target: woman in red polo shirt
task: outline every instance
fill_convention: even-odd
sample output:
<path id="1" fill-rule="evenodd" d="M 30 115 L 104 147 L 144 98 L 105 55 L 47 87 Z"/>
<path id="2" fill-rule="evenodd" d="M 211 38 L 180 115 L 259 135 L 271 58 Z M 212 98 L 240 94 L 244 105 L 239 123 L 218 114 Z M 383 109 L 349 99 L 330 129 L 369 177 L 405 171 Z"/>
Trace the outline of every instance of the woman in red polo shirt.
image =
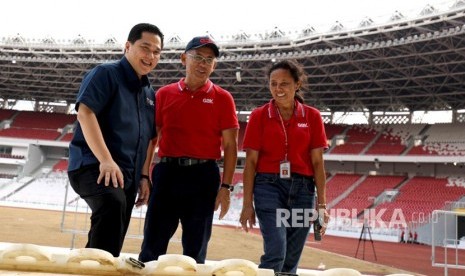
<path id="1" fill-rule="evenodd" d="M 323 152 L 328 146 L 323 122 L 319 111 L 303 103 L 303 98 L 299 92 L 306 80 L 306 76 L 302 67 L 294 61 L 284 60 L 272 65 L 268 71 L 269 87 L 272 97 L 270 102 L 254 110 L 251 115 L 245 133 L 243 147 L 246 151 L 246 162 L 244 170 L 244 198 L 240 221 L 245 231 L 255 226 L 255 215 L 257 216 L 264 242 L 264 250 L 259 267 L 272 269 L 276 272 L 296 272 L 298 264 L 311 224 L 316 218 L 315 205 L 324 224 L 319 234 L 324 234 L 329 217 L 326 206 L 325 184 L 326 180 L 324 167 Z M 316 194 L 318 203 L 314 202 Z"/>

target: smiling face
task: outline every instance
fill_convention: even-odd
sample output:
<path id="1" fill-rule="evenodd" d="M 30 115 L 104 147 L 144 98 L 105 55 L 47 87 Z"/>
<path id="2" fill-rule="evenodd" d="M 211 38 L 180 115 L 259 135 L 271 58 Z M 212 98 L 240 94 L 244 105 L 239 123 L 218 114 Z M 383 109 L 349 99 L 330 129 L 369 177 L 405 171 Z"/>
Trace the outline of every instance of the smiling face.
<path id="1" fill-rule="evenodd" d="M 125 55 L 131 65 L 135 71 L 139 79 L 144 75 L 148 74 L 155 68 L 158 63 L 160 59 L 162 44 L 161 38 L 157 35 L 153 33 L 147 32 L 143 32 L 141 38 L 132 43 L 128 41 L 125 45 Z"/>
<path id="2" fill-rule="evenodd" d="M 270 73 L 269 84 L 269 88 L 273 98 L 275 100 L 276 104 L 286 106 L 290 105 L 294 103 L 294 99 L 296 92 L 300 87 L 300 81 L 296 82 L 289 71 L 289 70 L 279 68 L 275 70 Z"/>
<path id="3" fill-rule="evenodd" d="M 205 84 L 208 79 L 214 70 L 216 66 L 216 57 L 214 52 L 211 48 L 207 47 L 202 47 L 195 49 L 187 51 L 189 52 L 181 54 L 181 60 L 183 65 L 186 66 L 186 83 L 193 89 L 197 88 Z"/>

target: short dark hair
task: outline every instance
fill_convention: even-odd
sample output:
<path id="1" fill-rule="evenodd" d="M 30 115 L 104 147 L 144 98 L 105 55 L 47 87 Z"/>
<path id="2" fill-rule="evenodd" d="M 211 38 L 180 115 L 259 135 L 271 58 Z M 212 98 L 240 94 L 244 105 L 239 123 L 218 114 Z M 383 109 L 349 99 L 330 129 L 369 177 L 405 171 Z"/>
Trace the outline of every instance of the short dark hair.
<path id="1" fill-rule="evenodd" d="M 268 68 L 267 72 L 267 76 L 268 80 L 269 80 L 271 73 L 276 70 L 281 69 L 286 70 L 290 73 L 292 77 L 295 82 L 301 81 L 302 84 L 301 89 L 307 82 L 307 75 L 302 65 L 297 62 L 298 61 L 292 60 L 281 60 L 280 62 L 274 63 Z M 299 88 L 299 91 L 296 91 L 295 97 L 299 102 L 304 103 L 304 99 L 302 91 Z"/>
<path id="2" fill-rule="evenodd" d="M 164 36 L 160 29 L 156 26 L 152 24 L 148 23 L 139 23 L 132 28 L 129 33 L 127 41 L 128 41 L 133 44 L 138 40 L 141 39 L 142 35 L 143 32 L 147 32 L 152 33 L 159 36 L 161 40 L 161 45 L 163 49 Z"/>

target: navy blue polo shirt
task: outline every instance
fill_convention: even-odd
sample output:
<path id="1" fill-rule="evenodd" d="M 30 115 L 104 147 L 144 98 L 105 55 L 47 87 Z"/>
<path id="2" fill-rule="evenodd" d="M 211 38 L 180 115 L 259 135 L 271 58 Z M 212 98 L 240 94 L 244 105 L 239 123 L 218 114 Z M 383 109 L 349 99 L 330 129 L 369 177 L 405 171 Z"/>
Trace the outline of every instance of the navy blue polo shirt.
<path id="1" fill-rule="evenodd" d="M 139 184 L 141 171 L 146 158 L 149 141 L 156 136 L 154 124 L 154 91 L 149 82 L 148 78 L 144 75 L 140 81 L 127 59 L 123 57 L 120 61 L 112 63 L 98 65 L 85 75 L 78 92 L 75 110 L 79 110 L 79 104 L 83 103 L 95 113 L 106 144 L 114 160 L 120 167 L 123 173 L 125 181 L 125 188 L 129 188 L 134 183 Z M 68 171 L 76 170 L 85 165 L 98 164 L 99 162 L 90 149 L 84 138 L 80 124 L 78 123 L 69 147 L 69 162 Z"/>

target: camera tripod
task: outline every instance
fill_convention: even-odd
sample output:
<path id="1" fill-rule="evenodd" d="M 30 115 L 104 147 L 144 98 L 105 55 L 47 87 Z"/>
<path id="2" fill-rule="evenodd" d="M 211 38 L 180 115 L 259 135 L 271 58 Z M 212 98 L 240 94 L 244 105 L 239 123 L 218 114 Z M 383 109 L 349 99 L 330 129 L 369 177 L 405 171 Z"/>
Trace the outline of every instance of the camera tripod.
<path id="1" fill-rule="evenodd" d="M 365 249 L 366 235 L 368 232 L 370 242 L 371 242 L 372 247 L 375 259 L 376 261 L 377 259 L 377 258 L 374 246 L 374 242 L 373 242 L 370 230 L 370 227 L 365 224 L 367 223 L 364 223 L 362 227 L 362 228 L 359 239 L 355 256 L 356 259 L 358 252 L 361 241 L 363 240 L 363 246 L 362 257 L 364 261 L 365 253 Z"/>

